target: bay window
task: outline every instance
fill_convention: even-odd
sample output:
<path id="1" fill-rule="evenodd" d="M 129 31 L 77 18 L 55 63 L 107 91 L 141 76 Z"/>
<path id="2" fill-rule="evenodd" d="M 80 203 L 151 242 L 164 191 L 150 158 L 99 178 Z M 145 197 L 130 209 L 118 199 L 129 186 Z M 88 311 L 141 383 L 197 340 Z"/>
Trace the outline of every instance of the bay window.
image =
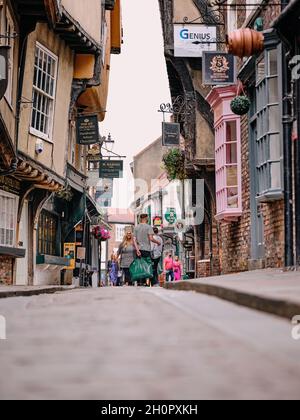
<path id="1" fill-rule="evenodd" d="M 215 119 L 215 153 L 216 175 L 216 197 L 217 213 L 216 217 L 218 220 L 231 221 L 236 220 L 242 213 L 241 169 L 241 130 L 240 117 L 232 113 L 230 106 L 230 102 L 236 94 L 236 87 L 231 86 L 229 87 L 222 87 L 214 88 L 207 98 L 214 111 Z"/>
<path id="2" fill-rule="evenodd" d="M 271 199 L 281 198 L 283 187 L 283 153 L 281 128 L 282 114 L 281 108 L 280 69 L 280 48 L 277 47 L 266 51 L 257 61 L 256 68 L 256 112 L 255 116 L 256 122 L 256 132 L 255 147 L 257 196 L 260 201 Z"/>

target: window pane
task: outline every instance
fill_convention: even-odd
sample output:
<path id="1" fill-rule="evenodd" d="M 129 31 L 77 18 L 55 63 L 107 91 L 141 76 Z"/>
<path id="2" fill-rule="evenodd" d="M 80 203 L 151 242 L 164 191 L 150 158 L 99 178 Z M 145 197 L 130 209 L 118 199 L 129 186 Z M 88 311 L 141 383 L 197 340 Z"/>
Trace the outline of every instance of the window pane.
<path id="1" fill-rule="evenodd" d="M 280 131 L 280 120 L 281 122 L 280 116 L 279 105 L 274 105 L 276 106 L 270 106 L 269 109 L 269 131 L 272 132 L 276 132 Z"/>
<path id="2" fill-rule="evenodd" d="M 281 164 L 280 162 L 276 162 L 271 164 L 271 188 L 277 189 L 281 189 Z"/>
<path id="3" fill-rule="evenodd" d="M 270 160 L 274 161 L 275 160 L 280 160 L 281 156 L 280 137 L 280 135 L 278 134 L 272 134 L 274 135 L 270 135 L 269 140 L 270 156 Z"/>
<path id="4" fill-rule="evenodd" d="M 265 77 L 265 60 L 264 55 L 257 63 L 257 67 L 256 82 L 257 84 L 262 81 Z"/>
<path id="5" fill-rule="evenodd" d="M 227 186 L 237 186 L 238 184 L 237 170 L 237 166 L 230 166 L 228 167 L 227 168 Z"/>
<path id="6" fill-rule="evenodd" d="M 275 49 L 268 52 L 269 64 L 269 73 L 268 71 L 269 76 L 273 76 L 278 74 L 277 54 L 277 49 Z"/>
<path id="7" fill-rule="evenodd" d="M 237 143 L 232 143 L 230 144 L 226 144 L 226 163 L 229 164 L 233 163 L 237 163 Z"/>
<path id="8" fill-rule="evenodd" d="M 237 132 L 236 121 L 226 122 L 226 141 L 229 142 L 236 142 L 237 140 Z"/>
<path id="9" fill-rule="evenodd" d="M 269 103 L 278 103 L 279 101 L 279 92 L 278 81 L 278 77 L 269 79 Z"/>
<path id="10" fill-rule="evenodd" d="M 227 191 L 227 206 L 230 208 L 238 208 L 238 188 L 228 188 Z"/>

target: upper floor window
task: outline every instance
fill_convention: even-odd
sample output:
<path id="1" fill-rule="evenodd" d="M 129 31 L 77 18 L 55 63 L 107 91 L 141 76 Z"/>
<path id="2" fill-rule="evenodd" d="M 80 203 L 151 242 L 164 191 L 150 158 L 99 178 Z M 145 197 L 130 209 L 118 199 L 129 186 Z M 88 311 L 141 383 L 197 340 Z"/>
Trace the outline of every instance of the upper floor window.
<path id="1" fill-rule="evenodd" d="M 17 212 L 18 206 L 18 197 L 0 190 L 0 246 L 9 247 L 15 247 L 16 237 Z"/>
<path id="2" fill-rule="evenodd" d="M 7 89 L 5 93 L 5 98 L 11 107 L 13 104 L 13 85 L 14 63 L 14 51 L 15 41 L 13 36 L 15 32 L 15 27 L 13 19 L 8 7 L 7 6 L 5 15 L 2 19 L 2 14 L 5 9 L 1 9 L 1 13 L 0 18 L 2 24 L 3 21 L 3 25 L 4 31 L 2 28 L 0 33 L 4 33 L 5 36 L 4 41 L 4 45 L 11 47 L 8 51 L 8 84 Z M 1 8 L 1 3 L 0 6 Z"/>
<path id="3" fill-rule="evenodd" d="M 260 198 L 273 198 L 280 197 L 283 189 L 283 153 L 281 127 L 281 117 L 282 113 L 281 108 L 281 90 L 279 72 L 280 74 L 280 46 L 266 51 L 257 61 L 256 70 L 256 113 L 252 122 L 252 130 L 254 125 L 256 157 L 257 193 Z"/>
<path id="4" fill-rule="evenodd" d="M 33 86 L 33 107 L 31 123 L 31 133 L 46 140 L 52 140 L 52 135 L 56 89 L 57 73 L 57 64 L 58 60 L 56 56 L 39 43 L 37 43 L 35 53 L 34 75 Z"/>

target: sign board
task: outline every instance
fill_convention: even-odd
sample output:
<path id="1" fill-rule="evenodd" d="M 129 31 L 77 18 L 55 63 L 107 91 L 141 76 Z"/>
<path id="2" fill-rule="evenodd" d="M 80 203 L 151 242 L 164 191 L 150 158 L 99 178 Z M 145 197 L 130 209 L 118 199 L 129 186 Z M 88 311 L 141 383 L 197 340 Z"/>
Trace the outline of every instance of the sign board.
<path id="1" fill-rule="evenodd" d="M 224 85 L 229 84 L 231 85 L 236 83 L 236 61 L 233 55 L 222 52 L 203 52 L 203 84 L 208 85 Z"/>
<path id="2" fill-rule="evenodd" d="M 153 226 L 156 227 L 161 227 L 163 223 L 162 217 L 158 216 L 157 216 L 153 218 Z"/>
<path id="3" fill-rule="evenodd" d="M 180 144 L 180 124 L 176 123 L 165 123 L 164 121 L 163 126 L 163 131 L 162 138 L 163 146 L 171 147 L 174 146 L 179 146 Z"/>
<path id="4" fill-rule="evenodd" d="M 84 247 L 78 247 L 77 250 L 77 259 L 83 261 L 81 260 L 85 260 L 86 256 L 86 248 Z"/>
<path id="5" fill-rule="evenodd" d="M 66 266 L 65 269 L 70 270 L 74 270 L 76 265 L 75 255 L 76 253 L 76 244 L 74 243 L 64 243 L 64 257 L 70 260 L 70 264 L 67 268 Z"/>
<path id="6" fill-rule="evenodd" d="M 99 142 L 99 128 L 98 119 L 97 115 L 92 115 L 90 116 L 81 116 L 77 118 L 77 143 L 81 145 L 91 145 L 95 144 Z"/>
<path id="7" fill-rule="evenodd" d="M 87 154 L 86 158 L 88 162 L 99 162 L 101 159 L 101 155 L 99 154 Z"/>
<path id="8" fill-rule="evenodd" d="M 174 208 L 168 208 L 165 214 L 165 218 L 169 224 L 173 225 L 176 221 L 177 219 L 176 209 Z"/>
<path id="9" fill-rule="evenodd" d="M 174 24 L 174 57 L 194 57 L 198 58 L 202 56 L 203 51 L 215 51 L 217 46 L 216 44 L 217 36 L 217 30 L 216 26 L 209 26 L 201 24 Z"/>
<path id="10" fill-rule="evenodd" d="M 177 220 L 175 224 L 175 229 L 176 233 L 181 234 L 181 233 L 185 233 L 186 231 L 186 224 L 185 220 Z"/>
<path id="11" fill-rule="evenodd" d="M 100 161 L 99 170 L 99 177 L 102 178 L 110 179 L 121 178 L 123 177 L 123 160 L 102 160 Z"/>

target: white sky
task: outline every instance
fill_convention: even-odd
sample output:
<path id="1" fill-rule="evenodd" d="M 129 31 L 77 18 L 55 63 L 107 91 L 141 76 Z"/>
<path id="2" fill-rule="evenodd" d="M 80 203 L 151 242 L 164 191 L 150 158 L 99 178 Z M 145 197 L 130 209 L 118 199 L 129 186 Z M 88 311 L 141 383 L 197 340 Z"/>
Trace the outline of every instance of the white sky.
<path id="1" fill-rule="evenodd" d="M 113 151 L 121 155 L 126 155 L 124 181 L 115 181 L 115 193 L 113 207 L 128 207 L 130 198 L 125 198 L 129 179 L 129 165 L 135 155 L 161 135 L 162 114 L 157 112 L 161 103 L 170 101 L 170 94 L 164 55 L 162 31 L 158 0 L 122 0 L 122 7 L 124 38 L 124 42 L 121 55 L 112 55 L 109 95 L 106 118 L 100 127 L 101 134 L 106 136 L 110 131 L 116 143 Z"/>

